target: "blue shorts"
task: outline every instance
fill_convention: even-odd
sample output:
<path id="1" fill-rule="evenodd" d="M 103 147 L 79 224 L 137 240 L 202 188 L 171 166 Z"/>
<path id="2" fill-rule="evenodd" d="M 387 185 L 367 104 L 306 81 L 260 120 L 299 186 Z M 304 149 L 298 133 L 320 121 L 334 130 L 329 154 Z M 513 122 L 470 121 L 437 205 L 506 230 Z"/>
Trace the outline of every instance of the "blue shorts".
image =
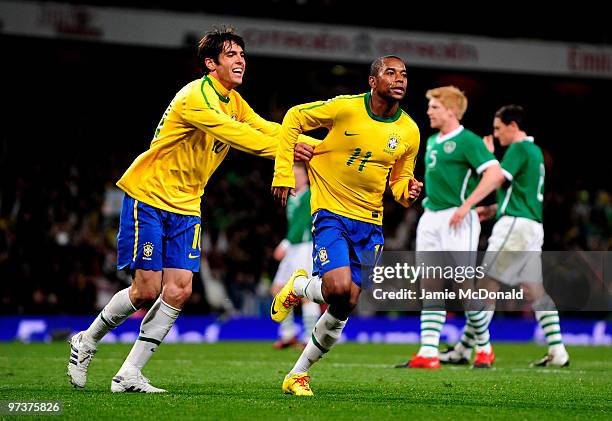
<path id="1" fill-rule="evenodd" d="M 183 215 L 161 210 L 136 200 L 125 194 L 123 204 L 118 235 L 117 268 L 122 269 L 129 268 L 133 270 L 138 269 L 160 271 L 164 268 L 176 268 L 199 272 L 200 264 L 200 237 L 201 217 L 195 216 Z"/>
<path id="2" fill-rule="evenodd" d="M 313 274 L 321 276 L 335 268 L 350 266 L 351 270 L 352 282 L 361 287 L 363 275 L 370 276 L 383 248 L 384 240 L 381 226 L 352 219 L 322 209 L 314 213 L 312 221 L 313 229 Z"/>

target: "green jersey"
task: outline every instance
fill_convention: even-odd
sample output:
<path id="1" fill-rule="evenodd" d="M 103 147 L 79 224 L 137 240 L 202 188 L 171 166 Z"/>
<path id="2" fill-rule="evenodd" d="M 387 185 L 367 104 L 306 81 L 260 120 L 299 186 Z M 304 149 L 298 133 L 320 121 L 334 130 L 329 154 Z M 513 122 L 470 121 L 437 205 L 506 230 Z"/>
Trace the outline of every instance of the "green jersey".
<path id="1" fill-rule="evenodd" d="M 293 196 L 289 196 L 286 209 L 288 232 L 286 238 L 291 244 L 295 244 L 312 241 L 311 226 L 310 197 L 311 197 L 310 190 L 308 188 Z"/>
<path id="2" fill-rule="evenodd" d="M 542 214 L 544 194 L 544 185 L 545 169 L 542 151 L 534 142 L 533 137 L 528 137 L 524 140 L 511 144 L 505 152 L 501 165 L 504 175 L 511 183 L 509 187 L 498 190 L 498 217 L 505 215 L 528 218 L 542 223 Z"/>
<path id="3" fill-rule="evenodd" d="M 488 151 L 481 137 L 461 126 L 443 137 L 438 133 L 430 137 L 427 142 L 425 158 L 425 189 L 426 197 L 422 203 L 425 208 L 433 210 L 443 210 L 460 206 L 476 187 L 479 181 L 481 173 L 490 166 L 498 162 L 493 154 Z"/>

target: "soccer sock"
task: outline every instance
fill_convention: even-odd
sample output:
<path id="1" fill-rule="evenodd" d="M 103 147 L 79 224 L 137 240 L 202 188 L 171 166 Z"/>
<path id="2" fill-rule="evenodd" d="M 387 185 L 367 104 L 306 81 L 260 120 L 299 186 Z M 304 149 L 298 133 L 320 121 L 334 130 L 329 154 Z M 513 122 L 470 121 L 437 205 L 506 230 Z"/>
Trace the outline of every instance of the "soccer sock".
<path id="1" fill-rule="evenodd" d="M 454 346 L 454 350 L 469 359 L 471 355 L 473 349 L 476 344 L 476 340 L 473 327 L 468 319 L 464 327 L 460 341 Z M 489 326 L 494 314 L 494 311 L 485 311 L 487 318 L 487 322 Z"/>
<path id="2" fill-rule="evenodd" d="M 312 365 L 322 357 L 338 340 L 347 321 L 339 320 L 326 311 L 318 320 L 313 330 L 311 337 L 301 355 L 293 368 L 290 372 L 290 374 L 306 373 Z"/>
<path id="3" fill-rule="evenodd" d="M 299 276 L 295 279 L 293 287 L 297 294 L 301 298 L 306 298 L 316 303 L 321 304 L 326 302 L 323 297 L 322 288 L 322 278 L 318 276 L 313 276 L 309 278 L 303 276 Z"/>
<path id="4" fill-rule="evenodd" d="M 437 311 L 427 310 L 421 312 L 420 322 L 421 330 L 420 335 L 421 345 L 417 355 L 430 358 L 438 356 L 438 350 L 441 330 L 446 320 L 446 311 Z"/>
<path id="5" fill-rule="evenodd" d="M 566 353 L 566 350 L 563 343 L 559 321 L 558 311 L 547 310 L 549 311 L 535 311 L 536 318 L 540 327 L 544 332 L 548 346 L 549 354 Z"/>
<path id="6" fill-rule="evenodd" d="M 141 370 L 161 343 L 173 325 L 179 314 L 180 310 L 173 307 L 164 302 L 160 296 L 146 314 L 141 324 L 140 330 L 140 334 L 119 372 L 124 372 L 126 369 L 134 367 Z"/>
<path id="7" fill-rule="evenodd" d="M 303 335 L 303 340 L 306 344 L 308 342 L 313 331 L 315 325 L 317 321 L 321 315 L 321 310 L 320 305 L 314 302 L 310 301 L 302 304 Z"/>
<path id="8" fill-rule="evenodd" d="M 291 311 L 287 316 L 281 323 L 279 328 L 280 338 L 284 341 L 288 341 L 292 339 L 296 334 L 296 325 L 294 319 L 294 315 Z"/>
<path id="9" fill-rule="evenodd" d="M 454 350 L 458 353 L 468 358 L 470 357 L 475 343 L 474 329 L 470 324 L 468 319 L 463 329 L 461 338 L 454 347 Z"/>
<path id="10" fill-rule="evenodd" d="M 83 340 L 94 347 L 96 343 L 100 341 L 108 332 L 120 324 L 137 310 L 133 305 L 129 297 L 129 292 L 130 288 L 128 287 L 116 293 L 108 303 L 102 310 L 83 335 Z"/>
<path id="11" fill-rule="evenodd" d="M 476 351 L 483 351 L 487 353 L 491 353 L 490 336 L 488 327 L 492 317 L 491 311 L 466 311 L 465 313 L 469 323 L 474 330 L 474 334 L 476 343 Z"/>

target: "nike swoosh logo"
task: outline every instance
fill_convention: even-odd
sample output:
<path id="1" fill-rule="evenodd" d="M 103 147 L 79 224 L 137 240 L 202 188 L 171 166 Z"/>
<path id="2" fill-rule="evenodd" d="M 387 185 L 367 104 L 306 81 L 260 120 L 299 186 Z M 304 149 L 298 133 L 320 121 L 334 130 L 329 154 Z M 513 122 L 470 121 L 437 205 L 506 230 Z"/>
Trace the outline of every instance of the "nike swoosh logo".
<path id="1" fill-rule="evenodd" d="M 359 134 L 357 133 L 351 133 L 345 130 L 344 135 L 347 136 L 355 136 Z"/>
<path id="2" fill-rule="evenodd" d="M 274 297 L 273 302 L 271 307 L 271 311 L 272 315 L 274 315 L 279 311 L 275 311 L 275 307 L 276 297 Z"/>
<path id="3" fill-rule="evenodd" d="M 201 256 L 199 255 L 195 255 L 195 256 L 190 253 L 188 256 L 190 259 L 198 258 Z"/>

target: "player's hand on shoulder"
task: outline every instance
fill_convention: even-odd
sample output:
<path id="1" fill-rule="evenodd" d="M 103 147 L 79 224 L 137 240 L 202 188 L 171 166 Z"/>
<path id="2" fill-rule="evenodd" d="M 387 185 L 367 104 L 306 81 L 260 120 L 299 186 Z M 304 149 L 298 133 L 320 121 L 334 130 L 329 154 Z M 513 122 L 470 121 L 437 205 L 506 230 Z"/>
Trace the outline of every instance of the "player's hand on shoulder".
<path id="1" fill-rule="evenodd" d="M 494 153 L 495 148 L 494 143 L 494 139 L 493 135 L 488 135 L 483 137 L 483 141 L 487 149 L 492 153 Z"/>
<path id="2" fill-rule="evenodd" d="M 300 142 L 296 144 L 294 151 L 294 160 L 299 161 L 308 162 L 313 157 L 314 153 L 314 148 L 315 147 L 303 142 Z"/>

